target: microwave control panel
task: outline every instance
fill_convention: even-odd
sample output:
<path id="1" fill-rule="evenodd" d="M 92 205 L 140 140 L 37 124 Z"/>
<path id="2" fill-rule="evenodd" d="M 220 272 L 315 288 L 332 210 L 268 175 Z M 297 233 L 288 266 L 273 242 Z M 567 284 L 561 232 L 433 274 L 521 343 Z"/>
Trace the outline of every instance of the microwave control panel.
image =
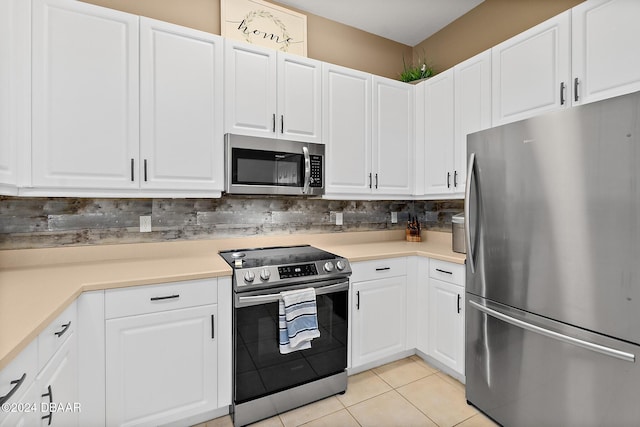
<path id="1" fill-rule="evenodd" d="M 311 174 L 310 187 L 323 187 L 322 166 L 322 156 L 318 155 L 311 155 L 310 158 Z"/>

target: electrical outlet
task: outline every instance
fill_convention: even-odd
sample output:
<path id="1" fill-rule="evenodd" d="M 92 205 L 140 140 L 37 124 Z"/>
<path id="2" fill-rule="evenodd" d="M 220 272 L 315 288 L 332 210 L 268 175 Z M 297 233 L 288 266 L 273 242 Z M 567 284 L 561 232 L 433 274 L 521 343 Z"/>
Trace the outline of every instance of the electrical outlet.
<path id="1" fill-rule="evenodd" d="M 391 223 L 395 224 L 396 223 L 398 222 L 398 216 L 397 212 L 391 212 Z"/>
<path id="2" fill-rule="evenodd" d="M 336 225 L 343 225 L 343 213 L 341 212 L 337 212 L 336 215 Z"/>
<path id="3" fill-rule="evenodd" d="M 140 232 L 150 232 L 152 231 L 151 220 L 151 216 L 141 216 L 139 217 L 140 221 Z"/>

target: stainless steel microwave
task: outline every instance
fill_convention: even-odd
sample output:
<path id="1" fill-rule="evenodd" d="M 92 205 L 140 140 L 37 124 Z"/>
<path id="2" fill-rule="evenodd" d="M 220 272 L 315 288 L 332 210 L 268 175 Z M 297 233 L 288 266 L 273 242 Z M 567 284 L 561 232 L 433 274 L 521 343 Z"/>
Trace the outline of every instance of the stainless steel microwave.
<path id="1" fill-rule="evenodd" d="M 229 194 L 297 195 L 306 196 L 316 196 L 324 194 L 324 168 L 325 146 L 320 144 L 229 134 L 225 134 L 225 191 Z"/>

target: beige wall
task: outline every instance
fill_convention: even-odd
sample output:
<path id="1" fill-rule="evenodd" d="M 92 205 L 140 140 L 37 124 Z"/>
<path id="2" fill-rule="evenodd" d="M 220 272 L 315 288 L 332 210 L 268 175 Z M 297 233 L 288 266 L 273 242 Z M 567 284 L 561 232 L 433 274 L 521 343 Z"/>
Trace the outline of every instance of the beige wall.
<path id="1" fill-rule="evenodd" d="M 477 7 L 413 48 L 312 14 L 307 14 L 308 34 L 308 57 L 396 79 L 402 70 L 403 55 L 409 63 L 413 57 L 425 56 L 438 73 L 515 35 L 583 1 L 579 0 L 486 0 Z M 220 0 L 83 0 L 90 3 L 170 22 L 220 35 Z"/>
<path id="2" fill-rule="evenodd" d="M 396 79 L 402 70 L 402 57 L 411 58 L 412 52 L 411 47 L 314 15 L 307 14 L 308 57 Z M 170 22 L 220 35 L 220 0 L 83 0 L 87 2 L 139 15 Z"/>
<path id="3" fill-rule="evenodd" d="M 478 6 L 449 25 L 414 47 L 414 56 L 425 56 L 439 73 L 479 53 L 580 3 L 585 0 L 486 0 Z"/>

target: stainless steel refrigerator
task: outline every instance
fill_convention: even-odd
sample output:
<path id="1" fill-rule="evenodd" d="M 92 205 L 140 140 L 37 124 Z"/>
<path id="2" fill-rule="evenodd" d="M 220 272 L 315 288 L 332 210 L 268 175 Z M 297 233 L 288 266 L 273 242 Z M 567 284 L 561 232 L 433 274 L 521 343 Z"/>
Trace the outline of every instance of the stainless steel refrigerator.
<path id="1" fill-rule="evenodd" d="M 467 137 L 468 167 L 465 223 L 467 240 L 466 283 L 466 400 L 504 426 L 640 426 L 640 217 L 640 92 L 485 130 Z"/>

